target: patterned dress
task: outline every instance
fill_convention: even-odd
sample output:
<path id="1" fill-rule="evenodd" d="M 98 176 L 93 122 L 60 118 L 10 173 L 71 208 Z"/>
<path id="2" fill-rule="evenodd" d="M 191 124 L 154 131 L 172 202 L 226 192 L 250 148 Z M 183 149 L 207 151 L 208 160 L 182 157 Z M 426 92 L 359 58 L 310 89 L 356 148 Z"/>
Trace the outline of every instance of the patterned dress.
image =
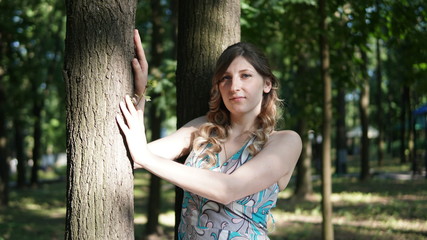
<path id="1" fill-rule="evenodd" d="M 190 192 L 185 191 L 184 193 L 181 217 L 178 233 L 178 239 L 189 240 L 268 240 L 267 231 L 267 224 L 270 214 L 270 209 L 275 206 L 279 190 L 278 184 L 276 183 L 268 188 L 254 194 L 250 195 L 226 205 L 204 198 Z M 220 166 L 218 163 L 209 170 L 230 174 L 246 162 L 252 158 L 247 148 L 253 140 L 251 139 L 235 154 Z M 201 168 L 204 161 L 198 160 L 193 150 L 185 162 L 187 166 Z"/>

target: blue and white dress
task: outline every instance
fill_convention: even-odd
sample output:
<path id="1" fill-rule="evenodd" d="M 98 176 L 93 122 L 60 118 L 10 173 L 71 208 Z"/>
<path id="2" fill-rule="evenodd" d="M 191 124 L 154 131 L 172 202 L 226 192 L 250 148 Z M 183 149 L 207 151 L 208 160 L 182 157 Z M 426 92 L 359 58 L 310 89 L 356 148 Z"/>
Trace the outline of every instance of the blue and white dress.
<path id="1" fill-rule="evenodd" d="M 268 240 L 267 231 L 267 223 L 271 214 L 270 211 L 276 204 L 279 188 L 277 182 L 268 188 L 254 194 L 250 195 L 226 205 L 204 198 L 190 192 L 184 191 L 180 225 L 178 231 L 178 239 L 185 240 Z M 248 147 L 253 140 L 252 138 L 236 153 L 224 163 L 220 167 L 219 162 L 209 170 L 230 174 L 246 162 L 251 160 L 252 156 L 249 153 Z M 198 168 L 202 168 L 203 160 L 198 159 L 196 154 L 192 151 L 186 160 L 185 165 Z"/>

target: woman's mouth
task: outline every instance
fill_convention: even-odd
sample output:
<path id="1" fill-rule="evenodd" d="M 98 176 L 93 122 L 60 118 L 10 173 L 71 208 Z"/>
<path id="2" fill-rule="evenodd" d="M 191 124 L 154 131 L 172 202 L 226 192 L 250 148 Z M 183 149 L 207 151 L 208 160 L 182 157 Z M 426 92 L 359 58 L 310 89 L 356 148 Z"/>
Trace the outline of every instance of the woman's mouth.
<path id="1" fill-rule="evenodd" d="M 234 96 L 230 98 L 230 101 L 240 101 L 246 98 L 243 96 Z"/>

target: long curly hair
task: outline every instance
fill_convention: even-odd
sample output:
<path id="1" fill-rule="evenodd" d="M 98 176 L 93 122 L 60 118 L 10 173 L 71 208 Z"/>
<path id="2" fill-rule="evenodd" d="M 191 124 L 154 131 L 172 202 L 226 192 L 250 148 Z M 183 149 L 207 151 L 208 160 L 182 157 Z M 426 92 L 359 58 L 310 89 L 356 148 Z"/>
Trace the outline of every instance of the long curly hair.
<path id="1" fill-rule="evenodd" d="M 268 140 L 270 135 L 275 127 L 277 119 L 277 108 L 280 101 L 277 94 L 278 85 L 278 81 L 272 72 L 267 58 L 260 50 L 250 43 L 239 42 L 228 47 L 221 55 L 217 61 L 212 81 L 211 95 L 209 103 L 209 111 L 207 114 L 207 123 L 201 125 L 194 135 L 193 148 L 197 154 L 203 153 L 197 158 L 206 160 L 205 168 L 209 168 L 215 165 L 217 161 L 216 154 L 222 151 L 222 144 L 226 141 L 230 127 L 230 113 L 223 102 L 219 89 L 219 83 L 223 75 L 233 60 L 237 57 L 241 56 L 245 58 L 266 81 L 268 79 L 271 83 L 272 89 L 267 93 L 263 92 L 261 111 L 256 119 L 254 128 L 249 133 L 250 138 L 255 138 L 248 147 L 250 153 L 253 157 L 259 152 Z M 205 149 L 207 143 L 211 146 Z"/>

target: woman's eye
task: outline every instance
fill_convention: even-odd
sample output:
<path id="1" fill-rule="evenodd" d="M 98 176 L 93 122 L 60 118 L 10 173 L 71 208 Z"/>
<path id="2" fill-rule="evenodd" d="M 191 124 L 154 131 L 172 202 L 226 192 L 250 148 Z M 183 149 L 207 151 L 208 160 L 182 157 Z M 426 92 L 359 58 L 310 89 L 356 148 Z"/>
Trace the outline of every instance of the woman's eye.
<path id="1" fill-rule="evenodd" d="M 245 79 L 249 78 L 252 76 L 249 74 L 242 74 L 242 78 Z"/>
<path id="2" fill-rule="evenodd" d="M 220 80 L 220 82 L 222 82 L 226 80 L 228 80 L 232 77 L 228 76 L 223 76 Z"/>

